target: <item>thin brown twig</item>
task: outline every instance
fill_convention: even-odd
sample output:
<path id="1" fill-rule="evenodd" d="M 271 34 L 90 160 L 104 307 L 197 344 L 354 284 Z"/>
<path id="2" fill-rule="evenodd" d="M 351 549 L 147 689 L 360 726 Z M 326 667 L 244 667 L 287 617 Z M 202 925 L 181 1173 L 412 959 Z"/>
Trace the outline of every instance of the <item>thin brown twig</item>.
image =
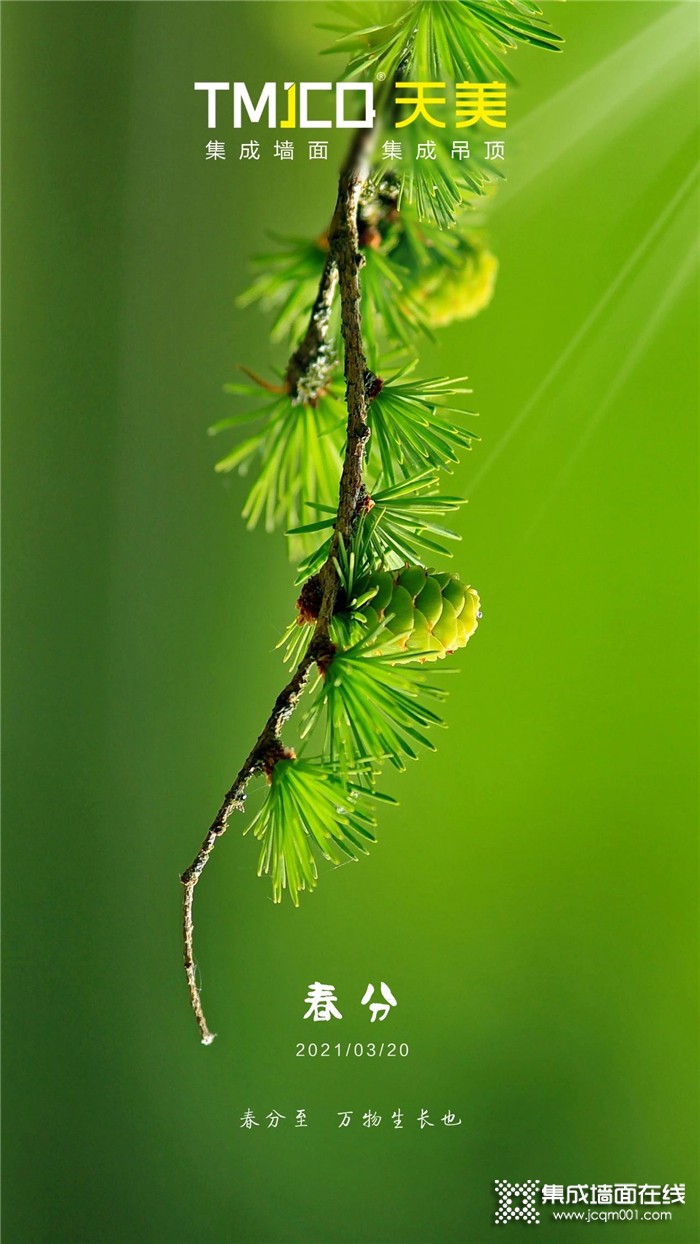
<path id="1" fill-rule="evenodd" d="M 337 200 L 329 235 L 329 251 L 307 331 L 289 364 L 286 377 L 292 396 L 299 395 L 301 381 L 314 367 L 326 365 L 328 323 L 336 285 L 340 287 L 341 317 L 348 417 L 346 449 L 339 489 L 338 509 L 329 555 L 320 573 L 322 599 L 312 641 L 292 677 L 279 695 L 257 740 L 227 794 L 193 862 L 182 875 L 184 963 L 190 1000 L 203 1044 L 210 1044 L 215 1039 L 207 1024 L 197 980 L 193 946 L 193 893 L 219 837 L 225 832 L 232 810 L 243 810 L 248 782 L 256 773 L 271 773 L 276 761 L 294 754 L 280 743 L 281 730 L 298 703 L 314 664 L 320 664 L 332 649 L 329 633 L 339 587 L 334 561 L 340 540 L 349 538 L 361 496 L 364 446 L 369 434 L 366 419 L 367 370 L 361 331 L 359 271 L 363 262 L 358 246 L 357 215 L 360 195 L 368 175 L 368 162 L 375 131 L 358 130 L 340 174 Z"/>
<path id="2" fill-rule="evenodd" d="M 239 364 L 239 370 L 249 377 L 254 383 L 268 392 L 279 395 L 286 394 L 288 391 L 287 385 L 277 385 L 268 381 L 246 365 Z"/>

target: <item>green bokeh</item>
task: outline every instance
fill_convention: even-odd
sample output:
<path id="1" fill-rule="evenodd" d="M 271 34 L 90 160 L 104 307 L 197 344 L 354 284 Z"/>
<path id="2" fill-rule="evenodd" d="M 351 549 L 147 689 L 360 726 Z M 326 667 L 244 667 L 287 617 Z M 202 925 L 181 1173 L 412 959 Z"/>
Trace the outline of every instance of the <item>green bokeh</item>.
<path id="1" fill-rule="evenodd" d="M 214 477 L 216 450 L 204 429 L 232 409 L 221 389 L 241 361 L 264 372 L 270 365 L 265 318 L 235 308 L 250 256 L 267 245 L 268 230 L 314 236 L 328 221 L 335 165 L 205 163 L 202 100 L 191 92 L 194 79 L 314 80 L 336 70 L 315 55 L 329 37 L 313 28 L 326 6 L 294 3 L 4 3 L 6 660 L 5 937 L 5 1240 L 10 1244 L 487 1244 L 497 1230 L 519 1238 L 525 1228 L 493 1226 L 493 1181 L 687 1183 L 687 1202 L 669 1223 L 543 1224 L 531 1232 L 553 1242 L 698 1241 L 696 951 L 697 302 L 695 297 L 696 5 L 634 2 L 546 5 L 567 46 L 561 57 L 520 50 L 513 59 L 521 87 L 510 95 L 506 183 L 489 209 L 489 232 L 501 265 L 495 301 L 476 322 L 449 328 L 424 354 L 424 373 L 469 372 L 483 440 L 458 470 L 454 486 L 470 497 L 457 564 L 483 595 L 484 620 L 459 665 L 437 751 L 388 784 L 402 803 L 382 816 L 379 846 L 359 866 L 323 870 L 318 891 L 296 910 L 271 904 L 268 883 L 255 878 L 256 846 L 234 821 L 197 893 L 197 952 L 215 1045 L 199 1046 L 182 982 L 178 879 L 281 684 L 278 641 L 295 595 L 282 537 L 246 533 L 239 518 L 245 482 Z M 321 1037 L 334 1041 L 407 1041 L 408 1059 L 297 1059 L 296 1043 Z M 344 1019 L 326 1026 L 301 1020 L 310 981 L 334 982 Z M 373 1029 L 359 1000 L 368 981 L 388 981 L 400 1005 Z M 418 1130 L 419 1109 L 461 1115 L 462 1127 Z M 248 1106 L 264 1124 L 252 1134 L 239 1126 Z M 263 1126 L 273 1108 L 288 1116 L 277 1132 Z M 370 1107 L 384 1116 L 376 1130 L 359 1125 Z M 387 1125 L 396 1106 L 407 1114 L 403 1132 Z M 308 1130 L 290 1127 L 296 1109 L 307 1109 Z M 352 1128 L 336 1128 L 341 1109 L 355 1110 Z"/>

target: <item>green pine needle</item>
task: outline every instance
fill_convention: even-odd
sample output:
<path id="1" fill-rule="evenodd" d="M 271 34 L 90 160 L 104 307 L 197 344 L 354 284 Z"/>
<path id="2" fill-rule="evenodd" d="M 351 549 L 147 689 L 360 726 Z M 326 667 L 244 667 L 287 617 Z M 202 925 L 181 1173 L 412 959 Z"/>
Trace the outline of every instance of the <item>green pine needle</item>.
<path id="1" fill-rule="evenodd" d="M 345 77 L 405 82 L 441 82 L 447 86 L 465 81 L 514 83 L 503 56 L 523 43 L 558 51 L 563 40 L 551 30 L 537 5 L 525 0 L 422 0 L 402 6 L 342 4 L 332 6 L 346 21 L 329 27 L 341 36 L 326 53 L 342 52 L 351 54 Z M 412 204 L 420 217 L 445 230 L 451 226 L 466 198 L 483 194 L 493 180 L 502 174 L 476 154 L 470 161 L 454 163 L 444 141 L 447 130 L 437 129 L 422 119 L 394 133 L 397 139 L 410 136 L 414 148 L 432 138 L 436 143 L 435 159 L 415 159 L 406 168 L 399 166 L 394 170 L 400 186 L 399 201 Z"/>
<path id="2" fill-rule="evenodd" d="M 452 558 L 452 553 L 441 541 L 459 541 L 461 536 L 433 520 L 438 517 L 456 510 L 465 503 L 461 498 L 438 495 L 435 490 L 439 481 L 434 474 L 427 472 L 422 475 L 402 482 L 373 494 L 374 508 L 366 517 L 367 538 L 370 548 L 370 558 L 379 566 L 394 568 L 407 563 L 426 565 L 437 553 Z"/>
<path id="3" fill-rule="evenodd" d="M 372 493 L 372 509 L 360 518 L 355 528 L 351 550 L 347 556 L 352 559 L 352 576 L 376 568 L 396 568 L 406 563 L 424 565 L 437 553 L 450 558 L 453 554 L 441 541 L 461 540 L 459 535 L 433 520 L 455 510 L 467 503 L 460 497 L 437 495 L 438 478 L 432 470 Z M 332 530 L 336 517 L 329 507 L 309 502 L 308 507 L 326 515 L 317 521 L 287 531 L 289 536 L 307 535 L 322 530 Z M 330 536 L 300 564 L 298 579 L 300 583 L 319 570 L 328 556 L 331 540 Z M 339 565 L 338 570 L 348 600 L 353 592 L 344 583 L 344 573 Z"/>
<path id="4" fill-rule="evenodd" d="M 300 892 L 314 890 L 318 881 L 316 854 L 337 865 L 368 853 L 367 844 L 374 841 L 375 818 L 366 810 L 366 798 L 376 798 L 386 802 L 395 802 L 387 797 L 367 789 L 355 779 L 366 777 L 366 766 L 342 775 L 339 767 L 327 761 L 290 759 L 278 761 L 273 768 L 264 804 L 245 832 L 252 832 L 262 844 L 257 873 L 271 876 L 274 902 L 279 903 L 286 889 L 295 906 L 299 905 Z"/>
<path id="5" fill-rule="evenodd" d="M 289 526 L 299 522 L 304 502 L 312 498 L 331 500 L 336 496 L 342 464 L 338 448 L 345 423 L 345 414 L 339 394 L 332 392 L 319 399 L 316 405 L 294 402 L 286 393 L 275 397 L 253 411 L 224 420 L 210 429 L 210 435 L 245 422 L 262 421 L 262 426 L 216 464 L 217 472 L 239 471 L 243 475 L 257 464 L 258 474 L 245 503 L 243 514 L 249 528 L 254 528 L 263 517 L 268 532 L 283 523 Z M 229 387 L 230 391 L 259 395 L 260 389 L 242 385 Z"/>
<path id="6" fill-rule="evenodd" d="M 327 252 L 318 244 L 296 239 L 279 239 L 281 250 L 257 256 L 253 262 L 265 270 L 237 300 L 242 308 L 257 303 L 262 311 L 276 312 L 270 334 L 273 342 L 286 338 L 297 343 L 305 330 L 316 296 Z M 409 344 L 421 330 L 427 331 L 425 313 L 411 291 L 407 273 L 391 257 L 390 252 L 399 239 L 392 234 L 379 250 L 364 249 L 361 302 L 366 354 L 371 364 L 378 363 L 378 338 L 381 332 L 394 343 Z M 339 304 L 335 302 L 328 336 L 333 352 L 340 349 Z"/>
<path id="7" fill-rule="evenodd" d="M 275 342 L 286 339 L 296 341 L 303 333 L 315 300 L 327 252 L 320 242 L 297 238 L 275 237 L 281 249 L 255 256 L 252 262 L 254 267 L 262 270 L 249 287 L 237 298 L 237 304 L 243 308 L 257 303 L 262 311 L 276 311 L 270 332 L 271 340 Z"/>
<path id="8" fill-rule="evenodd" d="M 409 369 L 404 369 L 385 382 L 380 392 L 369 405 L 367 418 L 372 434 L 368 443 L 367 464 L 380 473 L 389 484 L 397 483 L 400 478 L 419 474 L 428 468 L 450 471 L 458 461 L 457 449 L 470 449 L 476 434 L 448 419 L 447 414 L 475 414 L 447 404 L 450 397 L 466 394 L 472 391 L 460 386 L 461 377 L 454 381 L 444 377 L 424 380 L 403 380 Z"/>
<path id="9" fill-rule="evenodd" d="M 494 162 L 486 162 L 479 152 L 478 146 L 472 143 L 473 153 L 470 159 L 465 161 L 454 160 L 451 155 L 451 141 L 446 141 L 447 130 L 437 130 L 421 119 L 410 126 L 410 147 L 416 153 L 420 144 L 432 143 L 433 158 L 411 159 L 404 168 L 400 164 L 398 205 L 403 213 L 409 204 L 420 220 L 442 232 L 452 229 L 459 217 L 475 198 L 487 194 L 504 175 Z"/>
<path id="10" fill-rule="evenodd" d="M 417 758 L 416 744 L 435 750 L 425 731 L 430 725 L 443 725 L 439 716 L 423 702 L 425 698 L 444 698 L 446 691 L 426 684 L 422 674 L 403 667 L 403 657 L 378 655 L 377 644 L 383 628 L 379 628 L 344 651 L 338 651 L 329 663 L 320 693 L 305 721 L 303 733 L 308 735 L 325 709 L 327 750 L 332 760 L 339 763 L 387 759 L 398 769 L 404 769 L 404 757 Z M 416 660 L 420 654 L 411 654 L 411 660 Z"/>
<path id="11" fill-rule="evenodd" d="M 520 43 L 531 44 L 553 52 L 561 49 L 562 39 L 552 31 L 537 5 L 526 0 L 420 0 L 400 7 L 383 5 L 336 4 L 331 7 L 346 20 L 341 24 L 327 27 L 339 33 L 340 37 L 326 52 L 346 52 L 351 56 L 346 76 L 353 78 L 393 77 L 400 67 L 403 81 L 441 81 L 472 77 L 484 81 L 514 81 L 502 57 Z"/>
<path id="12" fill-rule="evenodd" d="M 292 670 L 296 669 L 302 660 L 313 634 L 313 628 L 307 623 L 297 616 L 287 627 L 276 646 L 278 648 L 284 648 L 283 659 L 284 664 L 289 666 Z"/>
<path id="13" fill-rule="evenodd" d="M 391 243 L 380 250 L 368 248 L 363 251 L 365 261 L 361 276 L 361 311 L 365 352 L 369 364 L 373 369 L 379 366 L 379 339 L 382 328 L 385 337 L 396 345 L 410 345 L 419 331 L 431 336 L 423 309 L 411 291 L 408 281 L 408 273 L 392 258 Z"/>

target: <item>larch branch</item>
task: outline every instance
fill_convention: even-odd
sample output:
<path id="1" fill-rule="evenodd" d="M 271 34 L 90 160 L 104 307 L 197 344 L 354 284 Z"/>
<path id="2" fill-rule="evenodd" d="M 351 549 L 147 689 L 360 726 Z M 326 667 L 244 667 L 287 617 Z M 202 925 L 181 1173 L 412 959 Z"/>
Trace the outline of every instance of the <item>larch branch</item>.
<path id="1" fill-rule="evenodd" d="M 270 775 L 277 760 L 293 755 L 280 741 L 281 730 L 297 705 L 313 666 L 327 657 L 331 649 L 330 628 L 339 587 L 334 561 L 340 540 L 349 539 L 362 491 L 364 446 L 369 435 L 366 419 L 368 375 L 362 340 L 360 305 L 360 270 L 363 260 L 359 251 L 357 217 L 360 196 L 368 175 L 369 156 L 374 139 L 374 130 L 358 130 L 340 174 L 337 200 L 328 238 L 329 250 L 306 334 L 290 360 L 286 375 L 289 391 L 296 396 L 311 367 L 325 364 L 325 353 L 329 351 L 328 326 L 335 289 L 339 286 L 347 409 L 347 435 L 335 527 L 328 557 L 320 573 L 323 595 L 313 637 L 295 673 L 277 697 L 263 729 L 225 797 L 192 864 L 182 873 L 184 964 L 190 1000 L 203 1044 L 211 1044 L 215 1036 L 209 1029 L 203 1009 L 193 950 L 193 893 L 219 838 L 225 832 L 232 812 L 244 808 L 247 784 L 254 775 L 265 772 Z"/>

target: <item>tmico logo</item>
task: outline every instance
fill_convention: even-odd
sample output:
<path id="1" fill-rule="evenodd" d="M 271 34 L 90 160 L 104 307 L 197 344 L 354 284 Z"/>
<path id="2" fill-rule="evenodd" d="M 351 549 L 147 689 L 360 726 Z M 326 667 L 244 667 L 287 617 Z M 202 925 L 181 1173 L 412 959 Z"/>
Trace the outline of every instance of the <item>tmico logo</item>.
<path id="1" fill-rule="evenodd" d="M 527 1180 L 516 1184 L 506 1180 L 495 1180 L 495 1190 L 498 1200 L 494 1217 L 496 1223 L 501 1224 L 511 1221 L 518 1221 L 530 1224 L 539 1224 L 540 1220 L 539 1212 L 536 1203 L 540 1180 Z"/>
<path id="2" fill-rule="evenodd" d="M 281 111 L 278 106 L 279 83 L 265 82 L 257 99 L 253 100 L 244 82 L 198 81 L 193 84 L 195 92 L 207 92 L 207 122 L 209 130 L 217 127 L 217 98 L 220 93 L 230 96 L 229 105 L 234 129 L 239 129 L 245 124 L 265 124 L 273 130 L 279 124 L 280 129 L 328 129 L 334 127 L 340 129 L 371 129 L 376 115 L 372 83 L 352 82 L 285 82 Z M 335 104 L 335 123 L 327 117 L 311 116 L 315 105 L 321 108 L 324 101 L 317 98 L 331 94 Z M 355 118 L 346 114 L 356 106 L 360 96 L 362 116 Z"/>

